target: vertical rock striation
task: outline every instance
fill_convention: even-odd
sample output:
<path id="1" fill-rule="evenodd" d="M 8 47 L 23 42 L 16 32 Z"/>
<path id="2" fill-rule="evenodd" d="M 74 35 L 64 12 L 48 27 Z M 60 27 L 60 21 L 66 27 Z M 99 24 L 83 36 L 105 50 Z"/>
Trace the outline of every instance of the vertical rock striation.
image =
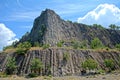
<path id="1" fill-rule="evenodd" d="M 6 64 L 8 56 L 15 57 L 17 64 L 18 68 L 17 69 L 17 73 L 18 75 L 22 75 L 31 73 L 31 71 L 30 67 L 32 59 L 37 58 L 41 60 L 43 64 L 42 74 L 40 75 L 51 75 L 55 76 L 70 75 L 80 75 L 82 68 L 81 66 L 82 62 L 89 58 L 91 58 L 95 60 L 99 63 L 98 69 L 102 68 L 105 69 L 105 65 L 103 63 L 105 59 L 113 59 L 115 62 L 115 69 L 120 69 L 119 63 L 120 59 L 119 60 L 120 56 L 120 52 L 112 51 L 100 51 L 84 50 L 67 49 L 61 48 L 56 49 L 52 48 L 48 48 L 50 49 L 42 50 L 36 50 L 28 51 L 26 55 L 25 56 L 21 55 L 16 55 L 16 53 L 11 54 L 7 54 L 7 57 L 6 55 L 4 56 L 0 54 L 0 68 L 4 70 L 6 69 Z M 69 57 L 66 61 L 64 58 L 64 54 L 67 53 Z"/>
<path id="2" fill-rule="evenodd" d="M 107 29 L 96 27 L 91 26 L 83 24 L 73 23 L 70 21 L 65 21 L 61 19 L 59 15 L 56 14 L 53 10 L 47 9 L 46 10 L 42 12 L 40 16 L 39 16 L 35 19 L 33 27 L 30 33 L 29 34 L 29 35 L 24 36 L 20 41 L 20 42 L 29 41 L 34 44 L 34 42 L 37 42 L 46 44 L 50 44 L 52 46 L 56 46 L 56 43 L 60 41 L 60 40 L 67 41 L 74 40 L 79 41 L 83 41 L 87 40 L 88 41 L 88 45 L 90 44 L 91 40 L 95 38 L 96 37 L 97 37 L 101 40 L 103 44 L 109 47 L 114 47 L 115 44 L 120 43 L 120 31 L 118 30 L 113 30 Z"/>

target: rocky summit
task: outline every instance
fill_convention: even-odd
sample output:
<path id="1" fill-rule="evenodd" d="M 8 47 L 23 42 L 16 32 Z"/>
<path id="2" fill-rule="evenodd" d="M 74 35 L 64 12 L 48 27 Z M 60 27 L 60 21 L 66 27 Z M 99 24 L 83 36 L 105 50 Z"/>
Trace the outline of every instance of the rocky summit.
<path id="1" fill-rule="evenodd" d="M 39 16 L 35 19 L 33 27 L 29 35 L 22 36 L 24 37 L 20 40 L 20 42 L 29 41 L 33 43 L 34 45 L 34 42 L 37 42 L 45 44 L 50 44 L 52 46 L 56 46 L 56 43 L 60 41 L 64 41 L 67 42 L 71 40 L 82 41 L 87 41 L 88 46 L 89 45 L 91 41 L 92 40 L 97 37 L 98 38 L 102 41 L 103 44 L 107 46 L 112 48 L 116 44 L 120 43 L 120 32 L 119 30 L 115 30 L 107 29 L 95 26 L 82 24 L 80 23 L 74 23 L 71 21 L 66 21 L 60 18 L 60 16 L 56 14 L 53 10 L 47 9 L 46 10 L 42 12 L 40 16 Z M 68 44 L 69 46 L 69 43 Z"/>
<path id="2" fill-rule="evenodd" d="M 15 50 L 20 48 L 19 47 L 19 46 L 13 50 L 4 51 L 0 53 L 0 70 L 1 72 L 5 72 L 8 68 L 9 71 L 11 69 L 8 63 L 10 63 L 9 58 L 10 57 L 14 58 L 17 68 L 13 66 L 12 69 L 15 68 L 16 68 L 15 73 L 18 75 L 27 75 L 33 72 L 39 73 L 41 75 L 63 76 L 70 75 L 80 75 L 82 70 L 83 70 L 82 63 L 86 60 L 91 59 L 95 60 L 98 65 L 98 66 L 95 67 L 98 69 L 102 69 L 106 70 L 106 67 L 103 60 L 108 59 L 114 60 L 114 67 L 111 68 L 114 69 L 120 69 L 120 64 L 119 66 L 120 60 L 120 51 L 118 50 L 112 50 L 115 46 L 115 45 L 120 43 L 120 30 L 118 30 L 106 29 L 100 26 L 99 27 L 96 25 L 88 25 L 74 22 L 70 21 L 66 21 L 60 18 L 60 16 L 56 14 L 53 10 L 47 9 L 44 11 L 42 11 L 41 15 L 36 18 L 34 22 L 32 30 L 28 33 L 25 34 L 16 45 L 20 45 L 19 44 L 27 41 L 31 43 L 32 45 L 33 46 L 29 49 L 24 49 L 28 51 L 26 51 L 21 55 L 19 50 L 19 54 Z M 91 41 L 95 38 L 99 39 L 104 46 L 107 46 L 107 48 L 103 47 L 103 49 L 97 50 L 91 49 L 90 47 Z M 87 47 L 88 48 L 82 49 L 72 48 L 72 43 L 76 41 L 83 42 L 84 40 Z M 40 65 L 37 66 L 41 68 L 36 70 L 35 69 L 37 68 L 32 66 L 32 69 L 31 66 L 33 61 L 32 60 L 36 58 L 39 59 L 41 61 L 42 65 L 42 67 L 40 67 Z M 42 45 L 47 44 L 48 44 L 50 45 L 51 46 L 43 49 L 34 47 L 34 46 L 36 42 L 42 44 Z M 63 45 L 61 48 L 61 44 L 57 45 L 60 41 L 61 41 Z M 10 62 L 14 65 L 15 63 L 12 63 L 12 61 Z M 24 52 L 22 51 L 21 51 L 22 54 Z M 21 47 L 24 48 L 24 46 Z"/>

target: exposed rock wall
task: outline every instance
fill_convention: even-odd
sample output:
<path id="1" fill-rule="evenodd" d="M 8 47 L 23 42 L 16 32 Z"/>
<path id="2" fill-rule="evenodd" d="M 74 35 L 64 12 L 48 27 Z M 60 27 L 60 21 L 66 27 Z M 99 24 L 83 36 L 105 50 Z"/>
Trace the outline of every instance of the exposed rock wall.
<path id="1" fill-rule="evenodd" d="M 90 44 L 91 40 L 92 40 L 96 37 L 100 39 L 104 45 L 105 45 L 112 48 L 115 44 L 120 43 L 120 31 L 118 30 L 113 30 L 101 28 L 91 26 L 79 23 L 80 24 L 76 23 L 73 23 L 69 21 L 65 21 L 61 19 L 59 15 L 58 15 L 53 11 L 49 9 L 46 9 L 46 10 L 42 12 L 40 16 L 36 18 L 34 22 L 33 27 L 29 35 L 23 37 L 20 41 L 20 42 L 29 41 L 33 43 L 36 42 L 42 43 L 49 44 L 52 46 L 56 46 L 56 43 L 60 41 L 61 40 L 68 41 L 72 40 L 81 41 L 87 40 L 88 41 L 88 45 Z M 46 29 L 45 30 L 44 32 L 42 29 L 42 25 L 44 25 Z"/>
<path id="2" fill-rule="evenodd" d="M 31 72 L 30 67 L 30 63 L 33 58 L 39 58 L 42 62 L 43 64 L 42 75 L 49 75 L 47 74 L 52 73 L 50 74 L 54 76 L 69 75 L 73 75 L 80 74 L 81 70 L 82 70 L 81 63 L 86 60 L 86 59 L 91 58 L 95 60 L 99 63 L 98 69 L 101 68 L 105 68 L 104 64 L 103 66 L 104 59 L 113 59 L 115 62 L 115 69 L 119 69 L 120 67 L 118 66 L 120 59 L 120 52 L 112 51 L 100 51 L 84 50 L 67 49 L 61 48 L 57 49 L 49 48 L 51 49 L 41 50 L 36 50 L 28 51 L 26 55 L 25 56 L 21 55 L 16 55 L 16 53 L 7 54 L 7 56 L 2 54 L 0 54 L 0 68 L 3 70 L 5 70 L 6 67 L 5 66 L 7 62 L 7 60 L 6 60 L 8 57 L 9 56 L 15 57 L 17 64 L 18 68 L 17 69 L 17 73 L 18 75 L 27 74 Z M 67 61 L 63 59 L 64 54 L 68 54 L 69 56 L 68 60 Z"/>

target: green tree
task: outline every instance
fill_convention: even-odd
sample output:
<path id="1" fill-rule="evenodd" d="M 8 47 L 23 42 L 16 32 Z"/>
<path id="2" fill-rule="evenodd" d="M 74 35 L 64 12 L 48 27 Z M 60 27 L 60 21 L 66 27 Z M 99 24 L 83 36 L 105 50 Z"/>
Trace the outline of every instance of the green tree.
<path id="1" fill-rule="evenodd" d="M 96 27 L 100 29 L 104 29 L 104 27 L 102 25 L 98 24 L 93 24 L 93 27 Z"/>
<path id="2" fill-rule="evenodd" d="M 19 43 L 17 46 L 17 51 L 15 51 L 19 54 L 25 54 L 31 47 L 31 43 L 27 42 L 22 42 L 24 43 Z"/>
<path id="3" fill-rule="evenodd" d="M 85 60 L 82 64 L 82 68 L 92 70 L 96 68 L 97 68 L 98 65 L 96 61 L 92 59 L 89 59 Z"/>
<path id="4" fill-rule="evenodd" d="M 63 60 L 68 61 L 69 57 L 69 53 L 64 53 L 63 56 Z"/>
<path id="5" fill-rule="evenodd" d="M 72 46 L 74 49 L 78 49 L 80 45 L 78 41 L 74 41 L 72 42 Z"/>
<path id="6" fill-rule="evenodd" d="M 6 65 L 6 73 L 9 74 L 14 74 L 17 67 L 16 63 L 15 58 L 10 58 L 12 57 L 8 58 L 8 60 L 6 61 L 8 61 Z"/>
<path id="7" fill-rule="evenodd" d="M 64 41 L 61 41 L 57 43 L 57 47 L 62 47 L 64 43 Z"/>
<path id="8" fill-rule="evenodd" d="M 41 47 L 44 49 L 49 48 L 51 46 L 49 44 L 45 44 Z"/>
<path id="9" fill-rule="evenodd" d="M 78 48 L 82 49 L 86 49 L 87 48 L 87 44 L 88 42 L 89 41 L 85 40 L 80 42 L 78 41 L 72 41 L 71 44 L 72 42 L 72 46 L 74 49 L 78 49 Z"/>
<path id="10" fill-rule="evenodd" d="M 103 46 L 102 42 L 97 38 L 94 38 L 91 42 L 90 46 L 91 46 L 92 49 L 102 48 Z"/>
<path id="11" fill-rule="evenodd" d="M 41 47 L 42 45 L 38 42 L 34 42 L 34 47 Z"/>
<path id="12" fill-rule="evenodd" d="M 115 30 L 119 30 L 120 28 L 120 26 L 116 26 L 115 24 L 110 24 L 109 27 L 110 29 Z"/>
<path id="13" fill-rule="evenodd" d="M 35 58 L 31 61 L 31 65 L 30 68 L 31 66 L 31 71 L 37 74 L 37 73 L 40 74 L 40 72 L 43 66 L 42 62 L 39 60 L 41 59 Z"/>
<path id="14" fill-rule="evenodd" d="M 120 50 L 120 44 L 117 44 L 115 45 L 116 49 Z"/>
<path id="15" fill-rule="evenodd" d="M 111 59 L 105 59 L 104 62 L 105 66 L 109 69 L 109 73 L 114 67 L 114 61 Z"/>

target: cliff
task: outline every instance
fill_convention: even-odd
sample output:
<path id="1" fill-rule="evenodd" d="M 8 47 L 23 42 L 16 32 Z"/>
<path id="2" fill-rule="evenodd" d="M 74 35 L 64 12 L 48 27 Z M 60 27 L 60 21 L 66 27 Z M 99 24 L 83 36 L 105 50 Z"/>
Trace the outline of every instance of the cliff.
<path id="1" fill-rule="evenodd" d="M 92 40 L 97 37 L 98 38 L 101 40 L 104 45 L 109 47 L 112 48 L 115 46 L 113 45 L 120 43 L 120 31 L 118 30 L 114 30 L 102 28 L 96 26 L 92 26 L 79 23 L 74 23 L 70 21 L 65 21 L 61 19 L 59 15 L 56 14 L 53 10 L 47 9 L 41 13 L 41 15 L 36 18 L 34 22 L 33 27 L 31 31 L 28 35 L 23 36 L 23 37 L 20 41 L 20 42 L 29 41 L 33 44 L 36 42 L 38 42 L 44 44 L 50 44 L 52 46 L 56 46 L 56 43 L 62 40 L 62 41 L 66 41 L 66 42 L 71 40 L 78 41 L 87 41 L 87 44 L 90 45 L 91 40 Z"/>
<path id="2" fill-rule="evenodd" d="M 39 58 L 42 62 L 44 67 L 42 69 L 41 75 L 47 75 L 51 74 L 53 76 L 70 75 L 79 75 L 81 74 L 82 66 L 81 68 L 82 61 L 83 63 L 86 59 L 91 58 L 97 61 L 97 63 L 99 63 L 98 69 L 103 68 L 101 69 L 105 69 L 105 65 L 103 63 L 105 59 L 113 59 L 115 62 L 115 69 L 120 69 L 119 64 L 118 66 L 120 59 L 119 60 L 120 56 L 120 52 L 114 51 L 101 51 L 85 50 L 68 49 L 62 48 L 48 48 L 50 49 L 40 50 L 34 50 L 28 51 L 26 55 L 22 56 L 24 55 L 18 55 L 14 53 L 6 54 L 2 55 L 1 53 L 0 56 L 0 68 L 4 70 L 3 71 L 6 69 L 5 64 L 8 58 L 8 56 L 14 57 L 17 63 L 18 69 L 17 67 L 17 72 L 15 72 L 19 75 L 27 74 L 31 73 L 30 65 L 33 58 Z M 66 61 L 64 58 L 64 54 L 68 53 L 66 54 L 68 54 L 68 58 Z"/>
<path id="3" fill-rule="evenodd" d="M 98 38 L 99 38 L 104 45 L 108 47 L 113 48 L 116 44 L 120 43 L 120 31 L 118 30 L 114 30 L 102 28 L 100 27 L 87 25 L 79 23 L 74 23 L 70 21 L 65 21 L 61 19 L 59 15 L 58 15 L 53 11 L 49 9 L 46 9 L 46 10 L 42 12 L 40 16 L 39 16 L 35 19 L 33 27 L 30 33 L 25 34 L 19 42 L 20 43 L 27 41 L 29 41 L 32 45 L 33 46 L 35 42 L 37 42 L 43 44 L 50 44 L 50 48 L 46 49 L 41 49 L 29 50 L 24 54 L 26 55 L 21 55 L 15 52 L 1 53 L 0 54 L 0 71 L 3 71 L 3 73 L 6 69 L 6 65 L 8 61 L 8 57 L 16 58 L 15 59 L 15 60 L 17 64 L 17 68 L 16 72 L 18 75 L 22 75 L 31 73 L 30 64 L 31 66 L 31 61 L 35 58 L 37 58 L 41 60 L 43 64 L 43 67 L 41 71 L 41 75 L 48 75 L 50 74 L 54 76 L 69 75 L 78 75 L 80 74 L 82 69 L 81 65 L 86 59 L 91 58 L 95 60 L 100 65 L 96 68 L 98 69 L 103 68 L 101 69 L 105 69 L 105 65 L 103 63 L 105 59 L 111 59 L 115 61 L 114 63 L 115 63 L 114 69 L 120 69 L 119 63 L 120 59 L 120 52 L 118 51 L 105 50 L 97 51 L 89 49 L 87 50 L 73 49 L 68 45 L 70 45 L 69 41 L 77 41 L 81 42 L 83 41 L 87 41 L 86 43 L 89 47 L 92 40 L 97 37 Z M 65 41 L 64 46 L 65 47 L 59 48 L 56 45 L 56 44 L 61 41 Z M 67 59 L 63 57 L 66 55 L 67 55 Z"/>

